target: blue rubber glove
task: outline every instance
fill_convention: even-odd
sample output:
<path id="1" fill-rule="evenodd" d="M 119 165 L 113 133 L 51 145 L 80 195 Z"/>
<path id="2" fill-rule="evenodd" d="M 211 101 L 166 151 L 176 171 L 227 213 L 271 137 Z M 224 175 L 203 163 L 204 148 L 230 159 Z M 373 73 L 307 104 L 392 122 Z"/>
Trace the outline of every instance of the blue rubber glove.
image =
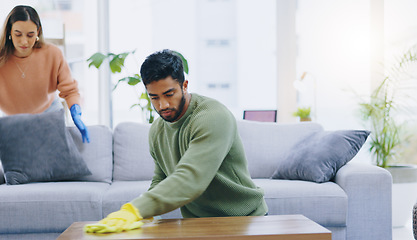
<path id="1" fill-rule="evenodd" d="M 82 123 L 81 116 L 82 112 L 81 111 L 81 107 L 77 104 L 75 104 L 71 106 L 70 110 L 72 118 L 74 122 L 74 123 L 79 130 L 82 136 L 83 143 L 85 143 L 85 141 L 90 142 L 89 138 L 89 134 L 87 128 L 83 122 Z"/>

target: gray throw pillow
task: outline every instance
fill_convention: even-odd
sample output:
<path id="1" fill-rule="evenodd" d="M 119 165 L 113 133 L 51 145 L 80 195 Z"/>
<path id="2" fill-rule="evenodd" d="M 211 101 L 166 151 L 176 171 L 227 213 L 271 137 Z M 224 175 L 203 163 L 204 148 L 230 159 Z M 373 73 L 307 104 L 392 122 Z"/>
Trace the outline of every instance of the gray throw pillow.
<path id="1" fill-rule="evenodd" d="M 284 161 L 279 162 L 277 168 L 271 177 L 274 179 L 305 180 L 321 183 L 331 180 L 335 176 L 337 171 L 355 156 L 365 142 L 371 132 L 364 130 L 341 130 L 339 131 L 322 131 L 311 134 L 304 138 L 293 146 L 283 159 Z"/>
<path id="2" fill-rule="evenodd" d="M 6 184 L 11 185 L 33 182 L 54 181 L 70 180 L 91 174 L 88 168 L 75 145 L 71 136 L 66 128 L 63 109 L 59 111 L 37 114 L 19 114 L 0 118 L 0 157 L 3 167 Z"/>

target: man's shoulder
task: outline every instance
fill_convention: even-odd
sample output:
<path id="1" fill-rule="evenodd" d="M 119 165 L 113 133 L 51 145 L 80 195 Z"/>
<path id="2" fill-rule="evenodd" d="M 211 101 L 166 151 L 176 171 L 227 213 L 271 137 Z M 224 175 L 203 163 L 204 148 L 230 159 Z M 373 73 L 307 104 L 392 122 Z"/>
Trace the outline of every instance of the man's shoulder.
<path id="1" fill-rule="evenodd" d="M 231 112 L 226 106 L 216 99 L 200 95 L 197 95 L 196 103 L 194 106 L 192 117 L 195 121 L 199 119 L 205 122 L 207 119 L 216 120 L 227 120 L 225 119 L 235 120 L 232 113 Z"/>
<path id="2" fill-rule="evenodd" d="M 154 132 L 157 131 L 162 128 L 163 123 L 163 119 L 159 117 L 157 117 L 151 125 L 150 130 L 150 132 L 156 133 Z"/>
<path id="3" fill-rule="evenodd" d="M 195 98 L 196 98 L 196 104 L 195 108 L 212 109 L 218 109 L 219 107 L 224 108 L 226 108 L 224 104 L 217 100 L 213 98 L 197 94 L 193 94 L 192 97 Z"/>

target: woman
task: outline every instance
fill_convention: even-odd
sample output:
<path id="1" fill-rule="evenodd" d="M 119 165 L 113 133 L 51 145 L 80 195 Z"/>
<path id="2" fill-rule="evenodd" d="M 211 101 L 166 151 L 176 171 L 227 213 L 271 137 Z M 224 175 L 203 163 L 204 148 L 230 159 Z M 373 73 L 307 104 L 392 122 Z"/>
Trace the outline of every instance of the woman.
<path id="1" fill-rule="evenodd" d="M 56 111 L 62 108 L 62 105 L 56 97 L 56 90 L 59 90 L 59 96 L 64 99 L 70 108 L 71 115 L 74 122 L 81 133 L 83 141 L 89 142 L 89 134 L 87 128 L 81 120 L 80 95 L 78 90 L 77 83 L 71 76 L 69 67 L 62 54 L 61 50 L 55 46 L 44 42 L 40 19 L 35 9 L 29 6 L 19 5 L 12 9 L 7 17 L 2 30 L 0 38 L 0 110 L 9 115 L 28 113 L 33 114 L 51 111 Z"/>

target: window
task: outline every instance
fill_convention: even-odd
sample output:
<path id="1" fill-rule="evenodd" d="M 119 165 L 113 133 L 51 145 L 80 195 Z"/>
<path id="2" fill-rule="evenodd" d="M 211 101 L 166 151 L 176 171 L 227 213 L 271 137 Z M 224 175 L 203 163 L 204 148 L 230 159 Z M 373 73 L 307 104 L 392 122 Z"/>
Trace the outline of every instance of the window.
<path id="1" fill-rule="evenodd" d="M 243 109 L 276 109 L 276 20 L 275 16 L 276 0 L 263 1 L 211 0 L 192 1 L 182 0 L 171 1 L 163 0 L 110 0 L 110 52 L 118 53 L 136 49 L 135 61 L 129 60 L 128 69 L 125 73 L 112 76 L 113 84 L 125 74 L 139 72 L 139 68 L 145 57 L 155 51 L 167 48 L 180 52 L 187 58 L 190 69 L 188 78 L 190 92 L 196 92 L 219 100 L 223 103 L 234 113 L 237 118 L 242 118 Z M 122 84 L 113 93 L 113 111 L 114 125 L 122 121 L 142 121 L 140 108 L 129 108 L 138 101 L 139 89 Z M 254 7 L 259 10 L 253 12 Z"/>

